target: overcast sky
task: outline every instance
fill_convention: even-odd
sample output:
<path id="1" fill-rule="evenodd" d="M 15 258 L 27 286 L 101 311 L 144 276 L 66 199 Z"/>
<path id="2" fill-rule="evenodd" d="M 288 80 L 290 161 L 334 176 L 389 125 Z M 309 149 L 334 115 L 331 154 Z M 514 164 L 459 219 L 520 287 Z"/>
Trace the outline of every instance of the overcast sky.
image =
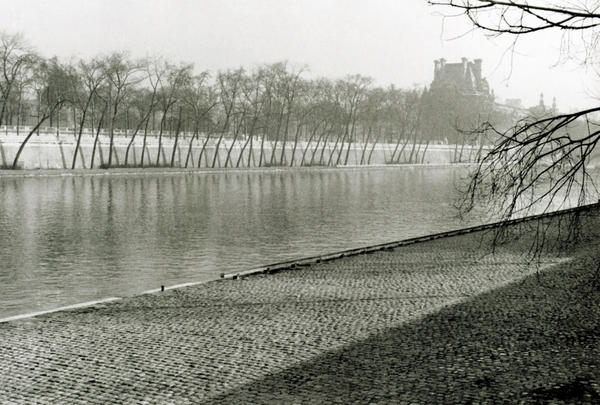
<path id="1" fill-rule="evenodd" d="M 287 60 L 294 64 L 309 66 L 312 75 L 337 78 L 356 73 L 373 77 L 378 85 L 408 87 L 429 85 L 433 74 L 433 60 L 443 57 L 449 62 L 458 62 L 462 57 L 483 59 L 483 70 L 496 94 L 502 98 L 522 98 L 526 106 L 536 104 L 541 91 L 549 105 L 555 95 L 561 110 L 592 105 L 591 95 L 600 94 L 600 88 L 591 87 L 596 77 L 573 63 L 554 66 L 558 59 L 559 36 L 546 34 L 520 40 L 512 61 L 512 75 L 510 53 L 505 53 L 510 38 L 490 40 L 479 32 L 469 32 L 470 26 L 464 18 L 442 18 L 443 9 L 428 6 L 425 0 L 87 0 L 0 0 L 0 27 L 7 32 L 21 32 L 43 56 L 86 57 L 118 50 L 128 50 L 135 56 L 162 55 L 175 62 L 193 62 L 198 70 L 218 70 Z"/>

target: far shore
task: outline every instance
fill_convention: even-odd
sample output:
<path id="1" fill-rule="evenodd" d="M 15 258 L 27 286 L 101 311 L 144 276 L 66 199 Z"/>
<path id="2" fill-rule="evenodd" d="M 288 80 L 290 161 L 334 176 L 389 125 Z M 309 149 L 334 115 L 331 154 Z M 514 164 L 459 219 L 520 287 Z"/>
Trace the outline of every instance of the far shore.
<path id="1" fill-rule="evenodd" d="M 228 173 L 253 172 L 303 171 L 321 171 L 325 170 L 329 171 L 342 170 L 361 170 L 411 168 L 417 167 L 422 168 L 465 167 L 472 166 L 473 163 L 420 164 L 419 164 L 415 163 L 411 164 L 361 165 L 334 166 L 308 166 L 298 167 L 280 166 L 240 168 L 213 168 L 147 167 L 116 168 L 104 169 L 97 168 L 91 169 L 0 169 L 0 178 L 11 177 L 32 177 L 95 176 L 128 175 L 158 175 L 191 174 Z"/>

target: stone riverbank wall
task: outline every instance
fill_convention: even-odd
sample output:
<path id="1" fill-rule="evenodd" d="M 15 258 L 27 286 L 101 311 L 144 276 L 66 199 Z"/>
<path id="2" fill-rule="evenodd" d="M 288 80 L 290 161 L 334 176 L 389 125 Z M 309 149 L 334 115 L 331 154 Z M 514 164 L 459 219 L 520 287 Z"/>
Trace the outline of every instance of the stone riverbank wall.
<path id="1" fill-rule="evenodd" d="M 142 148 L 144 156 L 143 166 L 208 167 L 309 166 L 374 165 L 397 164 L 444 164 L 473 162 L 482 151 L 480 146 L 437 144 L 399 144 L 379 143 L 375 145 L 358 143 L 312 142 L 299 141 L 295 147 L 293 141 L 275 143 L 266 139 L 262 145 L 263 162 L 259 164 L 262 140 L 258 138 L 236 140 L 224 139 L 219 143 L 217 138 L 206 139 L 203 135 L 192 140 L 192 134 L 180 134 L 174 153 L 175 139 L 170 136 L 163 136 L 158 163 L 159 143 L 157 133 L 147 136 L 145 148 L 143 144 L 143 136 L 136 137 L 125 160 L 131 135 L 119 130 L 114 137 L 112 167 L 142 166 Z M 55 132 L 42 132 L 31 137 L 19 158 L 18 167 L 24 169 L 66 169 L 71 168 L 77 138 L 73 132 L 64 131 L 59 134 Z M 10 168 L 20 146 L 28 131 L 15 132 L 0 128 L 0 167 Z M 87 130 L 82 135 L 75 168 L 92 168 L 92 153 L 94 149 L 95 134 Z M 93 162 L 93 168 L 107 167 L 109 158 L 110 139 L 107 133 L 101 133 L 97 141 Z"/>

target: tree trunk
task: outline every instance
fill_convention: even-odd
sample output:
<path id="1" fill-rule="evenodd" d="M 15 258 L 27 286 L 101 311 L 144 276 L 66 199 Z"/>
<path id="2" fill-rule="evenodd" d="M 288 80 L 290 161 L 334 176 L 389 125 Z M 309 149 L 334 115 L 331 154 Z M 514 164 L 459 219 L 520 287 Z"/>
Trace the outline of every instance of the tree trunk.
<path id="1" fill-rule="evenodd" d="M 320 125 L 319 121 L 311 133 L 311 134 L 303 151 L 300 165 L 301 167 L 305 165 L 305 157 L 307 152 L 311 145 L 313 139 L 317 132 Z"/>
<path id="2" fill-rule="evenodd" d="M 264 154 L 264 142 L 267 135 L 265 132 L 261 138 L 261 142 L 259 160 L 259 167 L 263 166 L 262 165 Z"/>
<path id="3" fill-rule="evenodd" d="M 242 158 L 244 152 L 248 144 L 250 144 L 251 145 L 250 150 L 248 156 L 248 162 L 247 166 L 250 167 L 250 159 L 253 152 L 252 149 L 252 142 L 253 134 L 255 129 L 255 125 L 258 119 L 258 114 L 256 114 L 253 118 L 252 124 L 250 129 L 249 131 L 248 138 L 242 148 L 239 154 L 239 156 L 236 163 L 236 168 L 238 168 Z"/>
<path id="4" fill-rule="evenodd" d="M 226 112 L 226 117 L 219 137 L 215 146 L 215 151 L 213 156 L 212 167 L 213 168 L 215 167 L 217 159 L 219 158 L 219 151 L 220 145 L 225 134 L 229 126 L 229 121 L 230 121 L 234 103 L 233 99 L 232 97 L 232 101 L 229 105 L 229 109 Z"/>
<path id="5" fill-rule="evenodd" d="M 210 128 L 207 128 L 206 138 L 204 142 L 203 141 L 203 145 L 199 155 L 197 167 L 200 168 L 201 164 L 201 160 L 208 142 L 209 142 L 210 136 Z M 206 165 L 208 168 L 208 157 L 206 160 Z"/>
<path id="6" fill-rule="evenodd" d="M 162 138 L 164 127 L 165 120 L 166 116 L 166 111 L 161 118 L 159 132 L 159 138 L 157 155 L 155 165 L 157 167 L 161 166 L 160 165 L 160 158 L 162 150 Z"/>
<path id="7" fill-rule="evenodd" d="M 170 166 L 174 168 L 174 161 L 177 148 L 178 144 L 178 140 L 180 131 L 181 123 L 182 112 L 182 108 L 180 106 L 179 110 L 178 119 L 175 134 L 175 138 L 172 151 Z"/>
<path id="8" fill-rule="evenodd" d="M 5 114 L 6 110 L 6 106 L 8 101 L 8 97 L 10 94 L 10 92 L 9 91 L 6 95 L 6 96 L 2 101 L 2 107 L 0 110 L 0 126 L 4 124 L 4 120 L 3 118 Z M 39 117 L 39 114 L 38 115 Z"/>
<path id="9" fill-rule="evenodd" d="M 462 157 L 465 144 L 465 143 L 464 139 L 461 145 L 460 151 L 458 159 L 458 162 L 461 163 L 462 161 Z"/>
<path id="10" fill-rule="evenodd" d="M 426 153 L 429 145 L 430 141 L 427 141 L 423 153 L 421 160 L 421 164 L 424 164 L 425 160 Z"/>
<path id="11" fill-rule="evenodd" d="M 374 142 L 369 153 L 367 164 L 368 165 L 370 165 L 372 156 L 372 154 L 376 146 L 380 136 L 380 132 L 379 131 L 378 136 L 375 137 Z"/>
<path id="12" fill-rule="evenodd" d="M 416 145 L 416 135 L 414 135 L 412 141 L 412 148 L 409 157 L 408 162 L 409 164 L 412 163 L 413 155 L 415 151 Z"/>
<path id="13" fill-rule="evenodd" d="M 77 108 L 73 107 L 73 134 L 75 138 L 77 136 L 77 132 L 76 115 L 76 109 Z"/>
<path id="14" fill-rule="evenodd" d="M 249 153 L 248 163 L 248 167 L 251 167 L 250 164 L 250 159 L 252 159 L 253 165 L 252 167 L 257 167 L 256 166 L 255 155 L 253 149 L 253 136 L 250 136 Z"/>
<path id="15" fill-rule="evenodd" d="M 30 131 L 24 140 L 21 144 L 18 150 L 12 165 L 12 169 L 15 170 L 17 169 L 18 161 L 21 154 L 25 146 L 31 137 L 37 130 L 42 124 L 44 122 L 48 119 L 52 112 L 50 112 L 50 113 L 43 116 L 41 120 L 39 120 L 35 127 Z"/>
<path id="16" fill-rule="evenodd" d="M 343 152 L 346 139 L 347 139 L 349 127 L 349 123 L 348 122 L 344 131 L 344 135 L 342 136 L 340 150 L 337 156 L 335 166 L 339 165 L 341 161 L 341 156 Z M 339 136 L 336 138 L 336 142 L 334 146 L 334 150 L 336 150 L 338 143 Z"/>
<path id="17" fill-rule="evenodd" d="M 75 169 L 77 157 L 77 153 L 80 147 L 80 144 L 82 136 L 84 123 L 82 122 L 79 129 L 79 132 L 76 139 L 76 144 L 73 156 L 71 168 L 72 170 Z M 85 108 L 82 112 L 82 121 L 85 120 L 86 109 L 85 111 Z"/>
<path id="18" fill-rule="evenodd" d="M 86 115 L 93 97 L 93 93 L 91 93 L 87 100 L 86 104 L 82 110 L 82 115 L 80 123 L 79 130 L 77 137 L 76 146 L 74 152 L 72 163 L 72 169 L 76 169 L 75 168 L 77 157 L 77 153 L 79 149 L 83 131 L 85 124 Z"/>
<path id="19" fill-rule="evenodd" d="M 292 152 L 292 155 L 290 163 L 290 167 L 293 167 L 294 161 L 297 145 L 298 140 L 299 136 L 299 133 L 302 127 L 301 123 L 300 125 L 297 126 L 297 127 L 295 135 L 294 144 Z"/>
<path id="20" fill-rule="evenodd" d="M 283 166 L 286 159 L 285 150 L 289 129 L 289 125 L 291 113 L 291 102 L 288 107 L 288 112 L 287 112 L 285 129 L 284 134 L 284 138 L 282 146 L 282 150 L 279 165 Z"/>
<path id="21" fill-rule="evenodd" d="M 309 164 L 311 167 L 314 163 L 314 158 L 319 149 L 318 150 L 320 142 L 324 137 L 326 139 L 333 127 L 333 123 L 331 127 L 331 128 L 325 130 L 319 137 L 316 144 L 311 156 L 311 159 Z M 323 151 L 321 154 L 321 158 L 322 160 Z M 324 144 L 325 146 L 325 141 Z"/>
<path id="22" fill-rule="evenodd" d="M 239 153 L 236 163 L 235 168 L 239 168 L 240 163 L 243 163 L 243 154 L 252 137 L 250 134 L 244 143 Z M 250 149 L 248 156 L 248 161 L 247 165 L 249 168 L 250 164 L 250 155 L 251 151 Z"/>
<path id="23" fill-rule="evenodd" d="M 93 145 L 93 147 L 91 159 L 90 169 L 93 169 L 94 165 L 95 153 L 101 128 L 105 114 L 106 110 L 108 107 L 108 105 L 106 105 L 102 112 L 99 120 L 97 129 Z"/>
<path id="24" fill-rule="evenodd" d="M 396 161 L 396 163 L 400 163 L 400 159 L 402 158 L 402 154 L 404 153 L 405 149 L 409 142 L 409 139 L 406 139 L 399 153 L 398 154 Z"/>
<path id="25" fill-rule="evenodd" d="M 333 130 L 335 126 L 335 124 L 332 124 L 331 130 L 326 133 L 322 148 L 321 147 L 321 152 L 319 160 L 319 164 L 320 166 L 324 165 L 324 159 L 323 161 L 324 156 L 324 152 L 329 142 L 329 140 L 331 133 Z"/>
<path id="26" fill-rule="evenodd" d="M 234 120 L 234 126 L 235 126 L 234 131 L 234 135 L 232 140 L 232 144 L 230 146 L 227 151 L 226 159 L 224 167 L 227 168 L 228 164 L 231 159 L 231 153 L 232 151 L 235 146 L 237 139 L 239 135 L 240 129 L 242 126 L 241 121 L 242 123 L 242 119 L 240 119 L 239 125 L 235 125 L 235 119 Z M 240 155 L 241 157 L 241 152 Z"/>
<path id="27" fill-rule="evenodd" d="M 344 162 L 345 167 L 348 163 L 350 148 L 352 144 L 352 142 L 355 136 L 356 127 L 355 124 L 356 119 L 352 122 L 352 126 L 350 130 L 350 134 L 348 140 L 348 144 L 344 161 Z"/>
<path id="28" fill-rule="evenodd" d="M 221 142 L 224 135 L 224 134 L 222 131 L 219 137 L 215 146 L 215 149 L 213 157 L 212 166 L 210 167 L 215 168 L 216 162 L 219 156 L 218 155 Z"/>
<path id="29" fill-rule="evenodd" d="M 284 107 L 282 107 L 279 117 L 277 130 L 276 133 L 275 141 L 272 147 L 272 150 L 270 159 L 270 163 L 269 163 L 271 166 L 274 165 L 275 161 L 274 159 L 277 145 L 281 128 L 281 126 L 283 119 L 283 111 Z"/>
<path id="30" fill-rule="evenodd" d="M 190 157 L 193 159 L 192 152 L 193 145 L 193 141 L 198 137 L 199 131 L 199 126 L 197 122 L 196 122 L 193 134 L 190 141 L 187 156 L 186 154 L 185 168 L 188 168 Z"/>
<path id="31" fill-rule="evenodd" d="M 127 166 L 128 164 L 128 156 L 131 148 L 138 133 L 145 121 L 147 122 L 147 117 L 143 117 L 136 126 L 136 127 L 128 145 L 126 149 L 124 165 Z M 135 153 L 134 155 L 134 161 L 135 159 Z"/>
<path id="32" fill-rule="evenodd" d="M 18 102 L 17 113 L 17 135 L 19 135 L 19 128 L 21 123 L 21 119 L 22 99 L 22 95 L 23 91 L 21 89 L 19 92 Z"/>
<path id="33" fill-rule="evenodd" d="M 107 168 L 110 168 L 112 164 L 112 160 L 114 143 L 114 126 L 118 109 L 118 104 L 117 102 L 118 94 L 117 92 L 117 96 L 115 99 L 112 116 L 110 121 L 109 130 L 109 135 L 110 139 L 109 144 L 109 153 L 108 164 Z"/>
<path id="34" fill-rule="evenodd" d="M 364 165 L 364 161 L 366 150 L 368 146 L 368 143 L 370 139 L 372 128 L 373 127 L 369 126 L 367 135 L 366 140 L 363 138 L 364 144 L 362 150 L 360 164 L 361 166 Z"/>
<path id="35" fill-rule="evenodd" d="M 145 123 L 142 150 L 140 165 L 142 167 L 144 167 L 144 161 L 145 153 L 147 146 L 147 135 L 149 123 L 149 116 L 148 116 Z"/>
<path id="36" fill-rule="evenodd" d="M 479 141 L 480 143 L 479 148 L 477 154 L 477 163 L 479 163 L 481 159 L 483 150 L 483 135 L 480 135 Z"/>
<path id="37" fill-rule="evenodd" d="M 416 165 L 419 161 L 419 154 L 421 147 L 422 146 L 420 142 L 419 142 L 418 146 L 416 150 L 416 152 L 414 156 L 414 162 Z"/>
<path id="38" fill-rule="evenodd" d="M 57 121 L 56 132 L 57 138 L 60 134 L 60 109 L 58 109 L 57 112 Z"/>
<path id="39" fill-rule="evenodd" d="M 336 140 L 333 149 L 330 153 L 329 159 L 327 165 L 327 166 L 331 166 L 333 157 L 333 155 L 337 149 L 337 148 L 340 138 L 339 134 L 336 138 Z M 337 164 L 337 162 L 339 162 L 340 155 L 342 152 L 341 150 L 338 154 L 336 162 L 336 166 Z M 344 140 L 342 138 L 342 146 Z M 346 136 L 344 133 L 344 137 Z"/>
<path id="40" fill-rule="evenodd" d="M 390 162 L 390 163 L 394 163 L 395 159 L 394 158 L 396 157 L 396 153 L 398 149 L 401 142 L 401 138 L 402 139 L 398 133 L 397 141 L 391 157 Z"/>
<path id="41" fill-rule="evenodd" d="M 454 149 L 453 154 L 452 163 L 456 163 L 457 161 L 458 149 L 458 145 L 455 141 L 454 145 Z"/>

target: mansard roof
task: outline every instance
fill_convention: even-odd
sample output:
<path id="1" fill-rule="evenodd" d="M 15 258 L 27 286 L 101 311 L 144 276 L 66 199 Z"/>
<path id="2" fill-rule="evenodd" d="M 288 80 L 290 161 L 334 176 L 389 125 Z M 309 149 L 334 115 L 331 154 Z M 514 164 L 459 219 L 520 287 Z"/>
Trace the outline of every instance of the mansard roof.
<path id="1" fill-rule="evenodd" d="M 488 95 L 490 90 L 487 80 L 482 77 L 482 59 L 476 59 L 468 62 L 467 58 L 462 58 L 461 63 L 446 63 L 446 59 L 434 60 L 434 78 L 431 84 L 431 89 L 440 88 L 455 88 L 464 94 Z"/>

